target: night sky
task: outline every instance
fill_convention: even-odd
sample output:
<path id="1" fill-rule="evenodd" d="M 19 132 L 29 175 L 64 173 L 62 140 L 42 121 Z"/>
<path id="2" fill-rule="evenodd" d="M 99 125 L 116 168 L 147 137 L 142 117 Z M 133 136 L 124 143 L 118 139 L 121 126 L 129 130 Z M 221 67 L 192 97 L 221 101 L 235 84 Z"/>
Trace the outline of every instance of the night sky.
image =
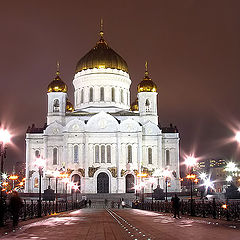
<path id="1" fill-rule="evenodd" d="M 131 101 L 135 101 L 137 84 L 144 78 L 144 64 L 147 59 L 149 63 L 149 72 L 152 79 L 158 86 L 158 108 L 160 125 L 165 126 L 172 123 L 178 127 L 181 139 L 181 154 L 195 152 L 196 156 L 208 158 L 240 159 L 236 143 L 227 143 L 227 139 L 234 135 L 232 127 L 237 129 L 240 118 L 239 96 L 240 84 L 240 1 L 200 0 L 167 1 L 163 0 L 151 1 L 132 0 L 122 1 L 26 1 L 2 1 L 0 8 L 0 77 L 1 81 L 0 96 L 0 120 L 16 135 L 13 139 L 14 146 L 10 146 L 7 151 L 7 166 L 10 170 L 14 161 L 25 161 L 25 133 L 28 126 L 34 123 L 39 127 L 43 126 L 46 121 L 47 101 L 47 86 L 56 74 L 56 60 L 60 61 L 61 78 L 68 84 L 70 98 L 73 103 L 73 87 L 72 82 L 77 61 L 94 46 L 98 38 L 100 18 L 104 18 L 104 26 L 105 38 L 109 45 L 123 57 L 128 64 L 132 82 L 131 89 Z"/>

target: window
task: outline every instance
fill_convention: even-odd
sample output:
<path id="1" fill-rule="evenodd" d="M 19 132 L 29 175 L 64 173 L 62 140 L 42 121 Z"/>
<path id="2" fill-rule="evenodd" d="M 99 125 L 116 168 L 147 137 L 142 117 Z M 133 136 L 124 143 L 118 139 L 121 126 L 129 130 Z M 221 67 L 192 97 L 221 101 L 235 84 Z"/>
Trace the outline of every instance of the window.
<path id="1" fill-rule="evenodd" d="M 84 90 L 82 88 L 81 93 L 81 103 L 85 102 L 84 101 Z"/>
<path id="2" fill-rule="evenodd" d="M 38 183 L 38 179 L 37 176 L 34 180 L 34 188 L 38 188 L 39 184 Z"/>
<path id="3" fill-rule="evenodd" d="M 91 87 L 89 91 L 89 102 L 93 102 L 93 88 Z"/>
<path id="4" fill-rule="evenodd" d="M 166 150 L 166 166 L 169 166 L 170 164 L 170 151 L 168 150 Z"/>
<path id="5" fill-rule="evenodd" d="M 59 100 L 57 99 L 55 99 L 53 103 L 53 112 L 59 112 Z"/>
<path id="6" fill-rule="evenodd" d="M 120 94 L 121 99 L 121 103 L 125 102 L 124 101 L 123 90 L 122 88 L 120 93 L 121 95 Z"/>
<path id="7" fill-rule="evenodd" d="M 145 106 L 146 106 L 146 110 L 147 112 L 150 111 L 150 103 L 149 99 L 146 99 Z"/>
<path id="8" fill-rule="evenodd" d="M 132 163 L 132 146 L 130 145 L 128 145 L 128 154 L 127 155 L 128 163 Z"/>
<path id="9" fill-rule="evenodd" d="M 79 161 L 79 152 L 78 147 L 76 144 L 74 147 L 74 163 L 78 163 Z"/>
<path id="10" fill-rule="evenodd" d="M 111 163 L 111 147 L 109 144 L 107 147 L 107 163 Z"/>
<path id="11" fill-rule="evenodd" d="M 35 152 L 35 157 L 38 158 L 40 157 L 40 152 L 41 151 L 37 150 Z"/>
<path id="12" fill-rule="evenodd" d="M 102 86 L 100 89 L 100 101 L 104 101 L 104 88 Z"/>
<path id="13" fill-rule="evenodd" d="M 56 148 L 54 148 L 53 151 L 53 165 L 57 165 L 58 149 Z"/>
<path id="14" fill-rule="evenodd" d="M 97 144 L 95 147 L 95 163 L 99 163 L 99 147 Z"/>
<path id="15" fill-rule="evenodd" d="M 115 102 L 115 88 L 113 88 L 111 89 L 112 97 L 112 102 Z"/>
<path id="16" fill-rule="evenodd" d="M 152 148 L 148 148 L 148 164 L 152 164 Z"/>
<path id="17" fill-rule="evenodd" d="M 105 147 L 103 144 L 101 147 L 101 163 L 105 163 Z"/>

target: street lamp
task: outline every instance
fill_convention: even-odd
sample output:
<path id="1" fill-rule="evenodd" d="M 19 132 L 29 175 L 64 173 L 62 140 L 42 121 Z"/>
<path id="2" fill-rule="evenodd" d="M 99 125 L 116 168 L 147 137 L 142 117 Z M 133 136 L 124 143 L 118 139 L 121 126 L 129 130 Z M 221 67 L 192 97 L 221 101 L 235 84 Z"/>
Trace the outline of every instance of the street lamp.
<path id="1" fill-rule="evenodd" d="M 9 175 L 9 180 L 12 180 L 13 181 L 13 185 L 12 190 L 14 190 L 15 184 L 15 179 L 16 181 L 19 177 L 16 175 L 11 175 L 10 177 Z"/>
<path id="2" fill-rule="evenodd" d="M 4 224 L 4 217 L 5 209 L 3 197 L 3 188 L 2 184 L 4 176 L 3 177 L 4 173 L 3 171 L 4 169 L 4 158 L 6 158 L 6 146 L 11 140 L 11 135 L 8 131 L 8 130 L 1 128 L 0 131 L 0 154 L 1 160 L 0 177 L 0 226 L 3 226 Z"/>
<path id="3" fill-rule="evenodd" d="M 195 215 L 194 214 L 193 207 L 193 182 L 196 178 L 196 175 L 194 174 L 189 174 L 185 177 L 189 180 L 190 180 L 191 185 L 190 188 L 190 196 L 191 200 L 190 205 L 191 216 Z"/>
<path id="4" fill-rule="evenodd" d="M 147 173 L 141 172 L 137 174 L 137 177 L 141 178 L 140 179 L 139 188 L 140 186 L 141 192 L 141 199 L 143 203 L 144 201 L 144 188 L 145 184 L 146 183 L 142 182 L 142 178 L 146 178 L 148 176 Z"/>
<path id="5" fill-rule="evenodd" d="M 53 172 L 53 176 L 55 177 L 56 181 L 55 189 L 56 193 L 55 197 L 56 205 L 55 203 L 56 209 L 56 214 L 58 211 L 58 190 L 57 192 L 58 184 L 58 179 L 60 176 L 60 172 L 57 170 Z"/>
<path id="6" fill-rule="evenodd" d="M 165 199 L 166 203 L 168 200 L 167 200 L 168 182 L 169 181 L 171 176 L 171 172 L 167 169 L 166 168 L 163 172 L 163 176 L 165 181 Z"/>
<path id="7" fill-rule="evenodd" d="M 42 208 L 41 195 L 41 178 L 43 174 L 43 168 L 45 165 L 45 160 L 43 158 L 39 157 L 37 159 L 36 157 L 35 164 L 38 168 L 39 172 L 39 193 L 38 208 L 38 217 L 41 217 Z"/>

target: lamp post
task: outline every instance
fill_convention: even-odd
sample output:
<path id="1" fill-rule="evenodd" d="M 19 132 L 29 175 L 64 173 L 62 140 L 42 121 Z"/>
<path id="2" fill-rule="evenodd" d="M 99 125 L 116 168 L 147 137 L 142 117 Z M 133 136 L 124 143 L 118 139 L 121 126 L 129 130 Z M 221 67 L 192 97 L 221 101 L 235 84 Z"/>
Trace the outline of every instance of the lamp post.
<path id="1" fill-rule="evenodd" d="M 55 191 L 56 191 L 55 198 L 56 203 L 55 206 L 55 210 L 57 214 L 58 210 L 58 178 L 60 177 L 60 173 L 57 169 L 53 174 L 56 180 Z"/>
<path id="2" fill-rule="evenodd" d="M 0 155 L 1 159 L 0 176 L 0 226 L 3 226 L 4 224 L 4 217 L 5 209 L 3 195 L 3 189 L 2 182 L 3 184 L 4 166 L 4 158 L 6 158 L 6 146 L 11 140 L 11 135 L 8 131 L 8 130 L 1 128 L 0 131 Z"/>
<path id="3" fill-rule="evenodd" d="M 10 178 L 9 179 L 13 181 L 13 185 L 12 189 L 14 190 L 15 186 L 15 179 L 16 181 L 19 177 L 16 175 L 12 175 L 8 177 Z"/>
<path id="4" fill-rule="evenodd" d="M 42 201 L 41 191 L 42 193 L 41 188 L 41 184 L 43 172 L 43 168 L 45 165 L 45 160 L 40 157 L 36 158 L 35 164 L 38 168 L 39 174 L 39 194 L 38 199 L 39 197 L 38 202 L 38 217 L 41 217 L 42 208 L 42 204 L 41 199 Z"/>
<path id="5" fill-rule="evenodd" d="M 163 172 L 163 176 L 165 181 L 165 200 L 167 203 L 168 199 L 167 201 L 168 189 L 168 183 L 170 179 L 171 174 L 170 170 L 166 168 Z"/>
<path id="6" fill-rule="evenodd" d="M 155 178 L 154 177 L 150 177 L 152 178 L 149 178 L 149 182 L 151 185 L 151 190 L 152 200 L 152 204 L 153 202 L 153 187 L 155 182 Z"/>
<path id="7" fill-rule="evenodd" d="M 184 162 L 185 164 L 188 168 L 189 174 L 187 175 L 187 179 L 191 180 L 190 181 L 190 197 L 191 195 L 190 206 L 191 216 L 194 216 L 193 201 L 193 182 L 196 177 L 195 173 L 194 175 L 193 172 L 193 168 L 197 163 L 197 158 L 193 156 L 195 155 L 190 155 L 185 158 L 185 162 Z"/>

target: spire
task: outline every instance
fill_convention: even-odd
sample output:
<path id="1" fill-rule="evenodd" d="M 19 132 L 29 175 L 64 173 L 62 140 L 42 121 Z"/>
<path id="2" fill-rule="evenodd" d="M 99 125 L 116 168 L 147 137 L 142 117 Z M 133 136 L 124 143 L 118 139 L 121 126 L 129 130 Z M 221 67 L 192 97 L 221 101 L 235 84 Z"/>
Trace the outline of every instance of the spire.
<path id="1" fill-rule="evenodd" d="M 145 65 L 145 77 L 148 76 L 148 62 L 146 60 Z"/>
<path id="2" fill-rule="evenodd" d="M 103 30 L 103 20 L 101 17 L 100 24 L 100 36 L 102 40 L 103 38 L 104 33 Z"/>
<path id="3" fill-rule="evenodd" d="M 57 59 L 56 68 L 57 68 L 56 75 L 59 76 L 60 74 L 60 64 L 58 60 Z"/>

